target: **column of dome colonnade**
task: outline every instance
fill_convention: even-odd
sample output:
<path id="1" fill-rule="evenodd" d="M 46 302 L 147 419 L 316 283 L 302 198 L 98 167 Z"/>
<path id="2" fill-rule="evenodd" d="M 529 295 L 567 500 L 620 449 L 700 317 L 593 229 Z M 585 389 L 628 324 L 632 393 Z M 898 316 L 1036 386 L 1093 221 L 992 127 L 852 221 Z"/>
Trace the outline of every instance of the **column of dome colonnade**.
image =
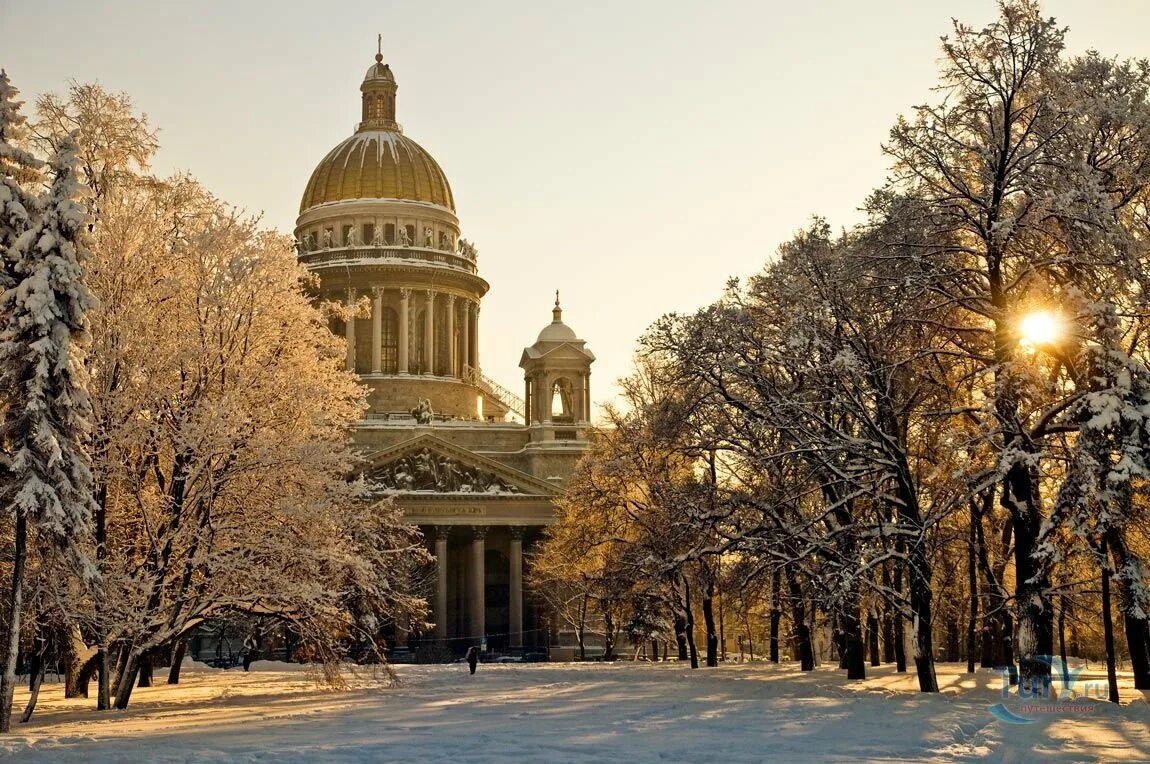
<path id="1" fill-rule="evenodd" d="M 417 304 L 411 300 L 413 289 L 409 287 L 389 287 L 376 285 L 363 290 L 352 288 L 346 290 L 343 302 L 347 313 L 354 318 L 345 322 L 344 335 L 347 344 L 346 369 L 373 374 L 425 374 L 444 377 L 467 378 L 467 368 L 478 368 L 476 333 L 478 323 L 479 303 L 452 293 L 422 289 L 422 302 Z M 394 311 L 397 327 L 395 347 L 386 346 L 396 351 L 394 364 L 385 368 L 383 354 L 385 347 L 385 311 Z M 423 316 L 423 325 L 419 329 L 418 346 L 423 348 L 422 366 L 412 369 L 410 362 L 410 349 L 412 345 L 413 311 L 418 309 Z M 369 359 L 358 358 L 357 347 L 363 328 L 359 323 L 370 326 L 370 369 L 363 368 Z M 369 295 L 370 319 L 360 315 L 361 300 Z M 439 341 L 448 337 L 446 346 L 448 358 L 439 358 Z M 392 303 L 388 296 L 393 292 L 398 295 Z M 437 342 L 428 342 L 426 337 L 435 337 Z M 447 310 L 441 311 L 436 307 L 445 304 Z"/>

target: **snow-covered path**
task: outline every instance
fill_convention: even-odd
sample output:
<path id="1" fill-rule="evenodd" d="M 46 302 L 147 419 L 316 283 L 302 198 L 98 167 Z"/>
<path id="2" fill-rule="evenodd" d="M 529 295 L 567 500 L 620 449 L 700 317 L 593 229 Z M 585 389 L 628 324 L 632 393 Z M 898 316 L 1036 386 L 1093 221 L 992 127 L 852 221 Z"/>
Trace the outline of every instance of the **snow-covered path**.
<path id="1" fill-rule="evenodd" d="M 928 697 L 913 693 L 913 678 L 881 667 L 864 683 L 849 683 L 830 668 L 803 675 L 791 668 L 757 664 L 693 671 L 678 665 L 618 664 L 482 665 L 472 678 L 463 666 L 399 666 L 403 687 L 387 689 L 364 677 L 344 692 L 323 691 L 303 672 L 204 672 L 187 674 L 178 689 L 162 685 L 137 691 L 128 712 L 96 714 L 87 700 L 63 700 L 59 686 L 47 687 L 34 721 L 0 743 L 0 753 L 25 762 L 345 762 L 491 762 L 512 760 L 549 762 L 648 761 L 732 762 L 771 761 L 1060 761 L 1119 760 L 1150 761 L 1150 705 L 1128 688 L 1134 704 L 1117 708 L 1099 702 L 1089 714 L 1051 716 L 1031 725 L 1008 725 L 994 719 L 986 709 L 999 700 L 997 674 L 982 672 L 973 680 L 958 666 L 939 666 L 943 695 Z"/>

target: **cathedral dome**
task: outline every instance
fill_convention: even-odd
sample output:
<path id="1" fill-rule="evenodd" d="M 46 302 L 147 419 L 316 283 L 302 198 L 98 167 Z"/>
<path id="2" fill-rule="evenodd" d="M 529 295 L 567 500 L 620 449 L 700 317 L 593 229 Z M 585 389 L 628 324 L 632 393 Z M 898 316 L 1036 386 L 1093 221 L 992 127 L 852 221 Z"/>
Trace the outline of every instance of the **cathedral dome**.
<path id="1" fill-rule="evenodd" d="M 417 143 L 397 130 L 375 129 L 366 126 L 331 150 L 320 162 L 311 175 L 301 201 L 300 212 L 331 202 L 361 199 L 399 199 L 434 204 L 455 211 L 453 196 L 446 175 L 432 156 Z"/>
<path id="2" fill-rule="evenodd" d="M 300 212 L 333 202 L 369 199 L 390 199 L 429 203 L 455 212 L 453 196 L 445 174 L 433 157 L 416 142 L 405 136 L 396 119 L 396 94 L 398 86 L 389 65 L 384 63 L 382 53 L 377 53 L 374 64 L 368 68 L 360 88 L 362 117 L 355 134 L 339 144 L 324 157 L 312 173 L 301 201 Z"/>

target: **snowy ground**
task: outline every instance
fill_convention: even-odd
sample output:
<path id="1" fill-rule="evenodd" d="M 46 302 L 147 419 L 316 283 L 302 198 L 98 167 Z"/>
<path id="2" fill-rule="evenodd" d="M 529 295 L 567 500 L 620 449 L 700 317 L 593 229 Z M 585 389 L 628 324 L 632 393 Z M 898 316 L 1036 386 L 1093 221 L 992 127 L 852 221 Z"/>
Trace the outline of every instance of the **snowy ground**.
<path id="1" fill-rule="evenodd" d="M 848 682 L 830 668 L 803 675 L 789 666 L 735 665 L 693 672 L 677 664 L 559 664 L 481 665 L 473 678 L 463 665 L 398 667 L 403 686 L 389 689 L 366 675 L 341 692 L 319 689 L 307 672 L 276 670 L 282 663 L 253 673 L 212 671 L 187 673 L 180 686 L 137 689 L 127 712 L 96 713 L 88 700 L 63 700 L 60 685 L 46 686 L 34 720 L 0 742 L 0 757 L 27 762 L 361 762 L 493 762 L 509 760 L 553 762 L 646 761 L 734 762 L 767 761 L 1094 761 L 1150 761 L 1150 705 L 1124 681 L 1125 696 L 1134 702 L 1119 708 L 1085 699 L 1076 712 L 1034 714 L 1040 721 L 1012 726 L 994 718 L 987 708 L 1001 700 L 999 675 L 987 671 L 970 678 L 958 665 L 940 665 L 941 696 L 926 697 L 913 693 L 913 678 L 880 667 L 864 682 Z M 1088 671 L 1078 678 L 1077 688 L 1098 676 Z M 1008 707 L 1021 711 L 1017 698 Z"/>

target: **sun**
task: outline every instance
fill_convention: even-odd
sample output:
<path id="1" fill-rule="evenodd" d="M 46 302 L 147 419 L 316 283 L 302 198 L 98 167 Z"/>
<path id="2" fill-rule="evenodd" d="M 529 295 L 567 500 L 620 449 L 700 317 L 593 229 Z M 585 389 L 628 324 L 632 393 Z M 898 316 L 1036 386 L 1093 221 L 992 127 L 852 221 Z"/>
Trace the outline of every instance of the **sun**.
<path id="1" fill-rule="evenodd" d="M 1062 319 L 1054 312 L 1039 309 L 1024 316 L 1019 325 L 1020 342 L 1024 345 L 1030 347 L 1048 346 L 1054 344 L 1063 336 L 1064 332 Z"/>

